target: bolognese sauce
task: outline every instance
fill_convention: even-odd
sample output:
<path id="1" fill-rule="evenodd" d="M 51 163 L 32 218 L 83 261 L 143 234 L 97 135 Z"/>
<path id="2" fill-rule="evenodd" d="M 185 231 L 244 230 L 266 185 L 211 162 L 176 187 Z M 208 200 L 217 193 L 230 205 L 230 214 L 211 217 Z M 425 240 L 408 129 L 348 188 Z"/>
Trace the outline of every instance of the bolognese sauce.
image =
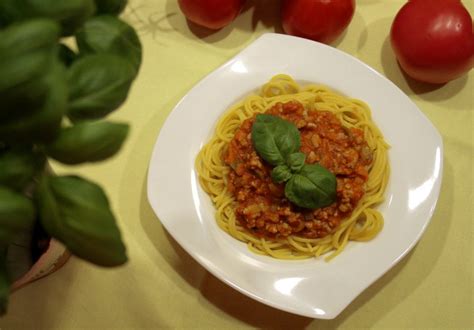
<path id="1" fill-rule="evenodd" d="M 336 201 L 327 207 L 311 210 L 298 207 L 287 200 L 284 193 L 284 184 L 275 183 L 271 177 L 272 166 L 259 157 L 252 144 L 251 131 L 255 116 L 244 121 L 230 142 L 223 161 L 232 168 L 227 177 L 227 188 L 234 197 L 236 202 L 235 214 L 240 224 L 256 235 L 262 237 L 275 238 L 296 235 L 308 238 L 320 238 L 329 234 L 340 224 L 343 219 L 348 217 L 364 194 L 364 187 L 368 177 L 368 171 L 372 162 L 373 155 L 364 138 L 362 130 L 344 127 L 336 116 L 330 112 L 305 109 L 300 102 L 289 102 L 287 103 L 277 103 L 265 113 L 280 117 L 295 124 L 300 132 L 301 140 L 300 151 L 306 154 L 306 163 L 317 163 L 325 167 L 335 175 L 337 180 L 337 194 Z"/>

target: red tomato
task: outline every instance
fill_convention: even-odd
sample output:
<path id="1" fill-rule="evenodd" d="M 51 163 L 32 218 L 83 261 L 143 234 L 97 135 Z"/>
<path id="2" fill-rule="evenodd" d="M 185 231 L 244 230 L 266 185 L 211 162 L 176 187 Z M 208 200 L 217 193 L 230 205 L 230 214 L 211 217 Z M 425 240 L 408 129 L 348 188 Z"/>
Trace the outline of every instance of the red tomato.
<path id="1" fill-rule="evenodd" d="M 330 43 L 336 39 L 346 28 L 352 19 L 355 9 L 355 0 L 284 0 L 282 8 L 282 23 L 284 31 L 288 34 L 302 37 L 325 43 Z"/>
<path id="2" fill-rule="evenodd" d="M 246 0 L 178 0 L 178 3 L 181 10 L 187 18 L 189 20 L 201 26 L 216 30 L 221 28 L 227 25 L 235 19 L 240 12 Z"/>
<path id="3" fill-rule="evenodd" d="M 404 5 L 395 17 L 391 30 L 391 44 L 400 65 L 407 74 L 417 80 L 432 83 L 444 83 L 460 76 L 469 71 L 474 66 L 474 38 L 472 20 L 469 13 L 459 0 L 411 0 Z"/>

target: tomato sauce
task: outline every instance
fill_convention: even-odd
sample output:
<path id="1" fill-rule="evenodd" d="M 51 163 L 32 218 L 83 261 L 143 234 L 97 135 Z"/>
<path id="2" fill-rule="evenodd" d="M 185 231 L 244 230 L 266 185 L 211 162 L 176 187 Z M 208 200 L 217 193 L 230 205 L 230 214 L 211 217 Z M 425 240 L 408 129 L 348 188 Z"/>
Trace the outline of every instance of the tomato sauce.
<path id="1" fill-rule="evenodd" d="M 275 238 L 296 235 L 308 238 L 320 238 L 329 234 L 340 224 L 343 219 L 348 217 L 364 194 L 364 187 L 368 177 L 368 171 L 373 155 L 363 137 L 363 132 L 358 129 L 344 127 L 335 115 L 326 111 L 307 110 L 298 102 L 278 103 L 265 113 L 278 116 L 295 124 L 299 128 L 301 139 L 301 151 L 307 155 L 306 164 L 319 163 L 337 176 L 337 197 L 335 202 L 327 207 L 311 210 L 298 207 L 287 200 L 284 194 L 284 185 L 273 182 L 270 175 L 273 167 L 258 156 L 252 144 L 251 131 L 255 116 L 244 121 L 233 137 L 224 156 L 224 162 L 232 168 L 227 177 L 227 187 L 236 200 L 236 217 L 242 225 L 257 236 Z"/>

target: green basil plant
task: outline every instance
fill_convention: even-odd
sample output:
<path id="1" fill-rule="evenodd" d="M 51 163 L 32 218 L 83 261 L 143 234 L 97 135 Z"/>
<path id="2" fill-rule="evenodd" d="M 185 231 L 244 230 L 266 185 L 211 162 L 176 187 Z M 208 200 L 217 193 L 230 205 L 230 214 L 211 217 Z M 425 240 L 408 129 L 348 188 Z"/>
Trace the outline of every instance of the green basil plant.
<path id="1" fill-rule="evenodd" d="M 12 277 L 6 264 L 8 252 L 15 238 L 24 231 L 34 232 L 39 227 L 48 235 L 60 241 L 76 256 L 100 266 L 110 267 L 121 265 L 127 261 L 126 249 L 106 194 L 100 186 L 84 178 L 72 175 L 64 176 L 54 175 L 48 168 L 48 158 L 69 165 L 103 161 L 119 152 L 129 132 L 129 124 L 111 121 L 106 117 L 121 106 L 127 98 L 133 82 L 138 74 L 142 59 L 142 48 L 136 31 L 118 16 L 127 4 L 127 0 L 0 0 L 0 314 L 5 314 Z"/>

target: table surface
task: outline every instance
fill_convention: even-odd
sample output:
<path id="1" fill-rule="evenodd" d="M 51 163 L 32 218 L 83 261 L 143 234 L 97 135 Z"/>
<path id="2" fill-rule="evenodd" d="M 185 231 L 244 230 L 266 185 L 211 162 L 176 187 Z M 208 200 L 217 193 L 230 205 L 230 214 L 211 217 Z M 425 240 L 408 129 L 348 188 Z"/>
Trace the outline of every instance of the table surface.
<path id="1" fill-rule="evenodd" d="M 125 266 L 114 269 L 103 269 L 73 258 L 59 271 L 12 294 L 8 314 L 0 320 L 0 329 L 27 328 L 67 329 L 72 328 L 292 328 L 469 328 L 473 327 L 473 232 L 473 112 L 474 72 L 442 86 L 435 87 L 413 81 L 402 74 L 391 50 L 388 38 L 391 22 L 404 0 L 358 0 L 356 13 L 346 33 L 333 46 L 358 58 L 389 78 L 412 99 L 440 131 L 445 147 L 443 182 L 438 204 L 430 225 L 421 240 L 409 255 L 361 294 L 335 320 L 317 320 L 291 314 L 261 304 L 237 292 L 210 274 L 189 256 L 167 233 L 149 206 L 146 194 L 146 178 L 149 159 L 159 130 L 176 103 L 202 78 L 225 62 L 265 32 L 280 32 L 278 0 L 251 0 L 241 15 L 229 26 L 212 35 L 187 23 L 174 0 L 132 0 L 122 16 L 138 30 L 144 47 L 144 58 L 140 74 L 126 103 L 111 118 L 131 122 L 132 131 L 121 153 L 108 161 L 94 165 L 70 167 L 52 166 L 60 173 L 78 173 L 102 184 L 106 189 L 122 229 L 130 260 Z M 463 1 L 470 12 L 474 14 L 474 2 Z"/>

